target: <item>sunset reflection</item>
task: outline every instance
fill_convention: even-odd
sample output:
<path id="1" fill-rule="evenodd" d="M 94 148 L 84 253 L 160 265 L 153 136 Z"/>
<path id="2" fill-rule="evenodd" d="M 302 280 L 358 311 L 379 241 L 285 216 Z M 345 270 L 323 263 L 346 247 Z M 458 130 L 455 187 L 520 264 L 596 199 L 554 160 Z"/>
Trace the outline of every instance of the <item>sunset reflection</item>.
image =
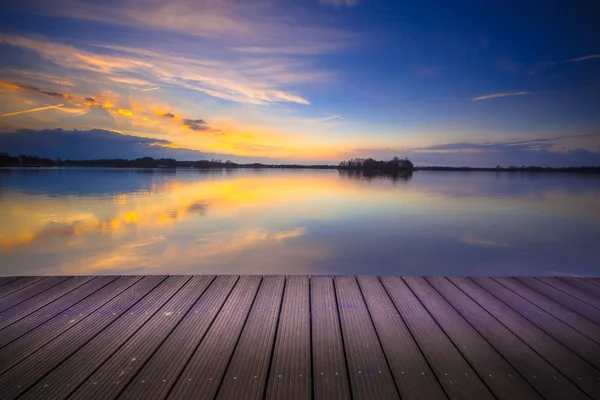
<path id="1" fill-rule="evenodd" d="M 579 187 L 574 177 L 569 186 L 546 178 L 502 186 L 511 176 L 461 175 L 460 186 L 455 176 L 419 172 L 418 178 L 399 180 L 384 176 L 368 177 L 340 175 L 337 171 L 250 171 L 216 172 L 178 171 L 174 173 L 69 170 L 55 171 L 13 171 L 2 175 L 0 198 L 0 255 L 13 270 L 4 273 L 57 274 L 170 273 L 338 273 L 403 267 L 406 273 L 422 273 L 442 267 L 433 263 L 447 252 L 459 252 L 465 257 L 474 252 L 484 256 L 480 268 L 497 268 L 502 259 L 522 252 L 529 245 L 528 256 L 545 258 L 534 249 L 562 242 L 562 246 L 583 246 L 578 255 L 587 257 L 586 239 L 576 244 L 563 241 L 574 230 L 591 235 L 596 232 L 600 214 L 594 205 L 600 203 L 600 188 L 597 181 L 589 181 Z M 125 184 L 120 192 L 105 189 L 117 173 Z M 49 181 L 50 190 L 39 189 L 41 180 Z M 351 257 L 359 249 L 362 260 Z M 435 245 L 437 255 L 427 250 Z M 413 246 L 421 247 L 420 251 L 409 251 Z"/>

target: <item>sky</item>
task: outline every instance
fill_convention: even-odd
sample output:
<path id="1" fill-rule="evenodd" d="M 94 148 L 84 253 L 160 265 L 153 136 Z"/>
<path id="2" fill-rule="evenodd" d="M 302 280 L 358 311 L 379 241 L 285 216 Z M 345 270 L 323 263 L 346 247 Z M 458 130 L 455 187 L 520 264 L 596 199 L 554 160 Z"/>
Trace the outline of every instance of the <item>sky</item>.
<path id="1" fill-rule="evenodd" d="M 328 164 L 355 157 L 390 158 L 394 156 L 409 157 L 417 165 L 488 166 L 529 165 L 556 166 L 600 165 L 600 26 L 597 16 L 600 7 L 592 0 L 538 2 L 529 0 L 496 2 L 456 1 L 405 2 L 369 0 L 58 0 L 22 0 L 4 5 L 0 20 L 0 151 L 76 159 L 111 157 L 172 157 L 183 160 L 214 158 L 243 162 Z"/>

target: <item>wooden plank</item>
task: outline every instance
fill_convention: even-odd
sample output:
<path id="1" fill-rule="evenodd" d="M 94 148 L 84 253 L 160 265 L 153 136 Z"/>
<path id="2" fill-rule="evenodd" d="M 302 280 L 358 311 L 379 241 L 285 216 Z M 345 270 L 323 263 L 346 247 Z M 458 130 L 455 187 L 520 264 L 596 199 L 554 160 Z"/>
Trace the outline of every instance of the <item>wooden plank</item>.
<path id="1" fill-rule="evenodd" d="M 172 276 L 163 281 L 151 292 L 132 307 L 128 312 L 124 314 L 57 367 L 20 397 L 20 399 L 61 399 L 66 398 L 76 389 L 132 336 L 138 331 L 140 327 L 158 311 L 190 278 L 183 276 Z"/>
<path id="2" fill-rule="evenodd" d="M 440 384 L 399 313 L 378 278 L 374 276 L 359 276 L 358 281 L 362 292 L 395 381 L 402 399 L 448 399 Z"/>
<path id="3" fill-rule="evenodd" d="M 99 368 L 95 370 L 77 390 L 69 397 L 75 399 L 112 399 L 117 398 L 156 351 L 177 325 L 187 314 L 215 277 L 209 276 L 194 276 L 186 282 L 184 286 L 180 289 L 131 337 Z"/>
<path id="4" fill-rule="evenodd" d="M 31 276 L 33 277 L 22 277 L 18 279 L 12 281 L 0 287 L 0 305 L 3 298 L 13 293 L 37 282 L 45 278 L 43 277 L 37 277 Z"/>
<path id="5" fill-rule="evenodd" d="M 217 399 L 259 400 L 263 398 L 268 377 L 268 370 L 271 358 L 282 298 L 285 280 L 284 276 L 265 276 L 262 282 L 248 319 L 244 327 L 239 341 L 217 395 Z"/>
<path id="6" fill-rule="evenodd" d="M 600 298 L 591 293 L 587 290 L 583 289 L 578 286 L 555 277 L 541 277 L 539 278 L 535 278 L 570 295 L 595 307 L 600 310 Z"/>
<path id="7" fill-rule="evenodd" d="M 487 307 L 494 307 L 494 304 L 488 303 L 484 306 L 477 303 L 446 278 L 440 277 L 427 277 L 430 283 L 489 343 L 510 365 L 508 367 L 494 357 L 487 361 L 484 353 L 477 354 L 476 342 L 465 335 L 461 344 L 457 343 L 457 348 L 471 349 L 476 359 L 472 363 L 483 362 L 484 366 L 492 361 L 501 367 L 495 371 L 480 371 L 480 375 L 489 374 L 488 384 L 498 398 L 512 397 L 521 398 L 539 398 L 539 393 L 547 399 L 560 399 L 565 390 L 572 390 L 572 385 L 563 377 L 559 380 L 552 377 L 561 375 L 550 364 L 536 353 L 490 314 L 486 311 Z M 534 387 L 538 392 L 532 391 Z M 486 299 L 480 299 L 483 303 Z M 490 370 L 494 365 L 490 364 Z"/>
<path id="8" fill-rule="evenodd" d="M 548 312 L 541 308 L 522 298 L 510 290 L 505 290 L 502 300 L 512 308 L 555 339 L 563 345 L 600 370 L 600 345 L 558 319 L 554 317 Z"/>
<path id="9" fill-rule="evenodd" d="M 537 326 L 529 319 L 519 313 L 514 309 L 528 310 L 527 315 L 536 312 L 536 307 L 497 282 L 488 278 L 472 278 L 479 287 L 478 291 L 473 282 L 466 279 L 450 278 L 464 291 L 502 323 L 530 347 L 545 359 L 575 385 L 592 397 L 600 397 L 600 385 L 597 384 L 600 372 L 573 352 Z M 566 399 L 578 397 L 576 392 L 565 381 L 563 393 Z M 552 374 L 552 380 L 555 375 L 558 382 L 558 374 Z M 536 379 L 541 379 L 540 374 L 536 374 Z"/>
<path id="10" fill-rule="evenodd" d="M 585 317 L 596 324 L 600 324 L 600 310 L 597 309 L 589 304 L 566 293 L 546 283 L 533 278 L 525 278 L 515 277 L 515 279 L 527 286 L 550 298 L 577 313 Z"/>
<path id="11" fill-rule="evenodd" d="M 311 356 L 309 278 L 305 276 L 288 276 L 286 282 L 274 348 L 266 394 L 266 399 L 311 399 Z"/>
<path id="12" fill-rule="evenodd" d="M 389 276 L 380 278 L 383 284 L 395 305 L 439 380 L 447 395 L 452 399 L 496 399 L 443 331 L 406 284 L 400 277 Z"/>
<path id="13" fill-rule="evenodd" d="M 0 287 L 17 279 L 22 278 L 19 276 L 3 276 L 5 277 L 0 277 Z"/>
<path id="14" fill-rule="evenodd" d="M 563 281 L 587 292 L 597 297 L 600 302 L 600 287 L 583 279 L 579 278 L 563 277 L 558 278 Z"/>
<path id="15" fill-rule="evenodd" d="M 70 277 L 47 277 L 36 282 L 26 287 L 12 293 L 4 297 L 0 301 L 0 312 L 3 312 L 27 300 L 68 279 Z"/>
<path id="16" fill-rule="evenodd" d="M 385 356 L 355 277 L 336 277 L 334 280 L 344 344 L 353 399 L 399 399 L 399 395 Z"/>
<path id="17" fill-rule="evenodd" d="M 334 285 L 332 277 L 310 277 L 311 315 L 312 361 L 313 399 L 344 399 L 351 398 L 349 381 L 339 317 Z"/>
<path id="18" fill-rule="evenodd" d="M 218 276 L 211 284 L 199 300 L 148 362 L 144 366 L 119 397 L 125 399 L 162 399 L 166 397 L 179 377 L 181 373 L 221 309 L 238 279 L 238 276 Z"/>
<path id="19" fill-rule="evenodd" d="M 8 326 L 65 295 L 91 280 L 94 277 L 79 276 L 63 280 L 62 282 L 18 304 L 18 306 L 12 307 L 0 313 L 0 330 Z"/>
<path id="20" fill-rule="evenodd" d="M 444 331 L 492 392 L 499 399 L 541 399 L 540 395 L 533 389 L 530 383 L 536 386 L 540 391 L 547 390 L 550 399 L 554 392 L 544 387 L 544 383 L 528 382 L 519 373 L 498 351 L 509 350 L 511 346 L 527 347 L 516 337 L 508 344 L 500 339 L 493 330 L 488 330 L 480 322 L 477 314 L 486 312 L 473 303 L 461 304 L 455 301 L 452 295 L 459 295 L 459 290 L 447 280 L 443 281 L 436 281 L 442 288 L 449 286 L 454 287 L 455 291 L 447 291 L 444 297 L 422 277 L 408 277 L 404 280 Z M 494 320 L 496 330 L 502 327 L 498 322 Z M 519 356 L 513 352 L 508 354 L 517 356 L 512 359 L 519 361 Z M 463 301 L 470 300 L 463 294 Z M 507 345 L 503 347 L 494 347 L 494 345 Z M 494 319 L 490 316 L 488 322 Z M 469 310 L 468 305 L 474 306 Z M 506 333 L 500 330 L 499 334 Z"/>
<path id="21" fill-rule="evenodd" d="M 262 277 L 258 276 L 242 276 L 238 282 L 204 338 L 190 360 L 167 398 L 174 399 L 189 398 L 202 399 L 214 399 L 224 376 L 249 313 L 256 296 Z"/>
<path id="22" fill-rule="evenodd" d="M 590 283 L 594 284 L 598 286 L 600 286 L 600 278 L 599 278 L 588 277 L 584 280 Z M 585 278 L 580 278 L 583 279 Z"/>
<path id="23" fill-rule="evenodd" d="M 21 319 L 5 327 L 0 330 L 0 348 L 4 347 L 36 328 L 48 321 L 58 316 L 68 308 L 73 306 L 79 302 L 112 282 L 118 278 L 106 276 L 108 277 L 97 277 L 64 296 Z M 61 332 L 56 331 L 57 334 Z"/>
<path id="24" fill-rule="evenodd" d="M 158 276 L 148 276 L 140 279 L 119 295 L 94 312 L 71 329 L 67 331 L 39 350 L 32 356 L 24 360 L 0 376 L 0 389 L 3 393 L 3 399 L 13 399 L 19 396 L 73 354 L 85 344 L 108 326 L 154 289 L 166 277 Z"/>
<path id="25" fill-rule="evenodd" d="M 74 328 L 82 321 L 91 314 L 127 289 L 142 277 L 122 277 L 107 286 L 81 302 L 69 308 L 60 314 L 15 340 L 1 349 L 0 350 L 0 374 L 5 372 L 18 363 L 70 329 Z"/>
<path id="26" fill-rule="evenodd" d="M 516 280 L 512 278 L 493 278 L 498 282 L 509 289 L 537 306 L 561 321 L 580 332 L 588 338 L 600 344 L 600 325 L 597 324 L 565 307 L 561 304 L 549 298 Z"/>

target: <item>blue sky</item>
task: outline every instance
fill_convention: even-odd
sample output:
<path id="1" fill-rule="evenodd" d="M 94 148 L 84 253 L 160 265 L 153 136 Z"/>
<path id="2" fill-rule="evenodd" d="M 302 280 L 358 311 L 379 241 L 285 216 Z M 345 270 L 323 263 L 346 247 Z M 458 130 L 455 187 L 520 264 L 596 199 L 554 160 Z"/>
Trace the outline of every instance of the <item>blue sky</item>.
<path id="1" fill-rule="evenodd" d="M 60 0 L 49 2 L 26 0 L 8 5 L 0 20 L 0 148 L 8 148 L 21 151 L 40 134 L 61 130 L 92 136 L 110 154 L 115 132 L 157 140 L 153 145 L 180 159 L 207 155 L 233 159 L 307 163 L 334 162 L 351 157 L 376 157 L 408 156 L 418 164 L 491 166 L 512 164 L 573 165 L 600 164 L 600 29 L 592 1 L 558 2 L 511 1 L 487 3 L 468 1 L 396 2 L 349 0 L 272 1 L 224 0 L 117 0 L 104 1 Z M 119 152 L 138 157 L 143 140 L 124 140 Z M 47 155 L 61 156 L 70 143 L 50 138 Z M 68 154 L 102 155 L 70 146 Z"/>

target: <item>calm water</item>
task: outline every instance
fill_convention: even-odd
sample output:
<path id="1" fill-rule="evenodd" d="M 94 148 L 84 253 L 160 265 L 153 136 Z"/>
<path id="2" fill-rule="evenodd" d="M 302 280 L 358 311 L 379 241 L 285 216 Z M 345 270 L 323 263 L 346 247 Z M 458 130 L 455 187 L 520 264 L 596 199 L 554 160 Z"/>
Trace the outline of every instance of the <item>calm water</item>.
<path id="1" fill-rule="evenodd" d="M 0 275 L 65 274 L 184 274 L 192 273 L 305 274 L 504 275 L 600 275 L 600 177 L 555 174 L 415 172 L 410 179 L 370 178 L 320 170 L 156 171 L 90 169 L 0 170 Z"/>

